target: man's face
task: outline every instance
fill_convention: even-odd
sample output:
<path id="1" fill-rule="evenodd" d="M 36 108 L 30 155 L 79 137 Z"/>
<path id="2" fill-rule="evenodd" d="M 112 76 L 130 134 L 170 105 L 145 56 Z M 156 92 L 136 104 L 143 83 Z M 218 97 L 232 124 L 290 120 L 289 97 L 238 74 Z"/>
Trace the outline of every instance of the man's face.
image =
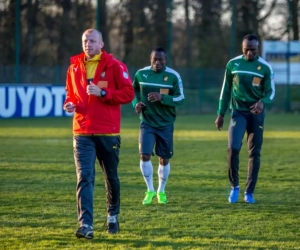
<path id="1" fill-rule="evenodd" d="M 254 40 L 248 41 L 249 40 L 244 40 L 242 44 L 242 51 L 246 59 L 246 60 L 251 61 L 255 59 L 257 57 L 258 53 L 258 41 Z"/>
<path id="2" fill-rule="evenodd" d="M 103 42 L 100 36 L 97 32 L 91 31 L 93 32 L 87 32 L 83 34 L 82 39 L 82 44 L 83 50 L 86 55 L 90 57 L 92 57 L 95 55 L 100 53 L 101 49 L 103 46 Z"/>
<path id="3" fill-rule="evenodd" d="M 166 56 L 164 52 L 152 52 L 151 57 L 150 55 L 150 60 L 152 68 L 155 72 L 160 72 L 164 69 L 166 62 Z"/>

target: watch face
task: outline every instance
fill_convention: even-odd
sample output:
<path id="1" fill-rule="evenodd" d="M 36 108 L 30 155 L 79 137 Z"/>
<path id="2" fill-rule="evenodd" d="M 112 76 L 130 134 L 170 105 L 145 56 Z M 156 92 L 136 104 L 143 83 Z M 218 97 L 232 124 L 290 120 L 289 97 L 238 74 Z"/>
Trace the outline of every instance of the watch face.
<path id="1" fill-rule="evenodd" d="M 105 96 L 106 95 L 106 91 L 104 90 L 101 91 L 101 96 Z"/>

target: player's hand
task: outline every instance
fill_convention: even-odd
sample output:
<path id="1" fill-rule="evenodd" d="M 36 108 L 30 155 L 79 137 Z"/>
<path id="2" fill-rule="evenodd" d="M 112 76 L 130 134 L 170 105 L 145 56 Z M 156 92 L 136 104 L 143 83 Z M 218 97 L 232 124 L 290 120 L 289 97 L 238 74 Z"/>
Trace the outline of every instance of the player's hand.
<path id="1" fill-rule="evenodd" d="M 90 95 L 99 96 L 97 97 L 101 96 L 101 90 L 98 86 L 91 82 L 87 87 L 87 89 L 86 90 L 88 95 Z"/>
<path id="2" fill-rule="evenodd" d="M 161 101 L 162 97 L 162 95 L 160 93 L 156 92 L 152 92 L 148 94 L 148 101 L 153 102 Z"/>
<path id="3" fill-rule="evenodd" d="M 223 116 L 219 115 L 218 115 L 215 121 L 215 124 L 218 130 L 221 131 L 224 123 L 224 119 Z"/>
<path id="4" fill-rule="evenodd" d="M 69 102 L 64 105 L 64 110 L 69 113 L 73 113 L 75 110 L 76 109 L 76 105 L 75 105 L 71 102 Z"/>
<path id="5" fill-rule="evenodd" d="M 251 109 L 251 113 L 258 114 L 259 114 L 263 111 L 264 107 L 264 103 L 262 101 L 258 101 L 258 102 L 251 106 L 250 107 Z"/>
<path id="6" fill-rule="evenodd" d="M 142 102 L 138 102 L 135 107 L 136 114 L 137 113 L 141 113 L 142 111 L 146 106 L 146 104 Z"/>

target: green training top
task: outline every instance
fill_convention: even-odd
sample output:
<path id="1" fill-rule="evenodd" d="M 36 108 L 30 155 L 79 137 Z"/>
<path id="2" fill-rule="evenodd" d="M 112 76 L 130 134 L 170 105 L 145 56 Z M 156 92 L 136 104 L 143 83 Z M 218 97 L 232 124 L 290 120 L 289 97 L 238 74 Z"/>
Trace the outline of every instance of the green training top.
<path id="1" fill-rule="evenodd" d="M 260 100 L 265 104 L 270 104 L 275 96 L 275 92 L 274 73 L 269 63 L 268 63 L 262 58 L 258 56 L 254 61 L 247 61 L 243 55 L 241 55 L 230 60 L 227 64 L 222 88 L 220 96 L 218 114 L 224 116 L 228 108 L 229 101 L 231 110 L 251 111 L 250 106 L 259 101 Z"/>
<path id="2" fill-rule="evenodd" d="M 142 102 L 146 104 L 146 106 L 140 114 L 140 120 L 146 123 L 151 126 L 156 127 L 166 126 L 174 123 L 176 116 L 176 106 L 181 105 L 184 101 L 183 84 L 180 75 L 174 70 L 166 66 L 162 72 L 157 72 L 153 71 L 152 67 L 149 66 L 142 69 L 138 70 L 134 78 L 133 85 L 135 92 L 135 97 L 131 104 L 135 107 L 138 102 Z M 149 102 L 147 97 L 150 92 L 157 92 L 162 94 L 162 98 L 161 101 L 155 102 Z"/>

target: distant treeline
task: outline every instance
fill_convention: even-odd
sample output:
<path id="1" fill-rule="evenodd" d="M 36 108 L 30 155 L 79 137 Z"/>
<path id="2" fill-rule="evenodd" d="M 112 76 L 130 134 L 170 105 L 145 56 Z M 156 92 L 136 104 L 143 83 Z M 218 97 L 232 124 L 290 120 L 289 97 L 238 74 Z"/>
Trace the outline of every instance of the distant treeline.
<path id="1" fill-rule="evenodd" d="M 81 52 L 81 36 L 83 31 L 88 28 L 94 28 L 99 24 L 100 30 L 103 34 L 106 50 L 133 67 L 140 67 L 149 64 L 149 55 L 152 48 L 156 46 L 162 46 L 167 49 L 173 66 L 180 67 L 223 67 L 231 55 L 240 55 L 240 45 L 242 37 L 248 33 L 255 33 L 262 39 L 277 40 L 287 37 L 288 26 L 290 29 L 291 39 L 299 41 L 299 0 L 183 0 L 122 0 L 116 1 L 102 0 L 98 1 L 84 0 L 21 0 L 20 10 L 21 32 L 20 40 L 16 41 L 16 0 L 0 0 L 0 65 L 15 65 L 15 56 L 16 42 L 20 43 L 20 65 L 36 66 L 68 65 L 70 56 Z M 99 7 L 97 12 L 96 2 L 99 2 Z"/>

